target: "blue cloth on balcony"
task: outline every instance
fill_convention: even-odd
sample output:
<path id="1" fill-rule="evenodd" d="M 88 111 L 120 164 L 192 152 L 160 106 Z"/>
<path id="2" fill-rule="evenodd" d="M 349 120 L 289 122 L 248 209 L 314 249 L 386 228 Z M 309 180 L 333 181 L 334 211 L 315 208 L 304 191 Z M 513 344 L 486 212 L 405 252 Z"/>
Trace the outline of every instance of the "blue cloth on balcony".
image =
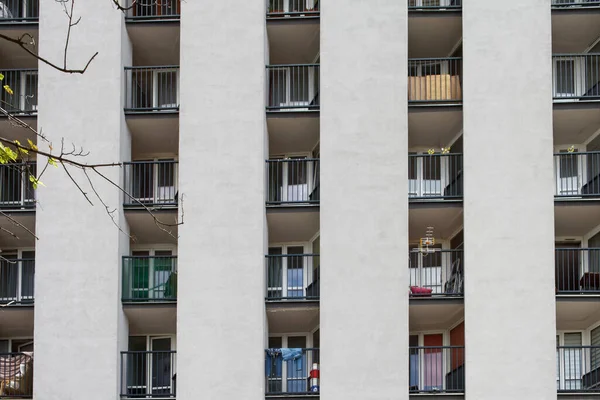
<path id="1" fill-rule="evenodd" d="M 410 381 L 409 385 L 412 387 L 418 387 L 419 383 L 419 358 L 418 354 L 410 354 L 409 359 L 410 372 L 409 373 L 410 377 Z"/>
<path id="2" fill-rule="evenodd" d="M 266 377 L 282 377 L 282 366 L 281 349 L 266 349 L 265 367 Z M 273 371 L 274 375 L 271 375 Z"/>
<path id="3" fill-rule="evenodd" d="M 301 348 L 281 348 L 282 355 L 283 361 L 294 361 L 295 366 L 297 370 L 302 370 L 303 364 L 303 352 Z"/>

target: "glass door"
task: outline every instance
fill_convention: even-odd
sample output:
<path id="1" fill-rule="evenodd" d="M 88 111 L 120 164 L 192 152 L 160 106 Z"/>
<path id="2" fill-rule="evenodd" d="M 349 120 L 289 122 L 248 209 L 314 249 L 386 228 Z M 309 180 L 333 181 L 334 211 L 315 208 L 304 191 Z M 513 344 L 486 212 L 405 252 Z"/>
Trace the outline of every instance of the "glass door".
<path id="1" fill-rule="evenodd" d="M 581 182 L 583 182 L 583 169 L 581 163 L 582 155 L 577 154 L 578 149 L 575 149 L 573 153 L 569 153 L 568 150 L 559 150 L 558 161 L 555 166 L 556 170 L 555 172 L 557 189 L 557 195 L 561 196 L 574 195 L 580 194 L 581 188 Z"/>
<path id="2" fill-rule="evenodd" d="M 151 338 L 150 342 L 152 354 L 151 361 L 151 381 L 152 395 L 167 395 L 172 393 L 172 388 L 173 366 L 171 360 L 171 337 L 158 337 L 156 338 Z"/>
<path id="3" fill-rule="evenodd" d="M 150 286 L 150 252 L 145 250 L 143 251 L 132 251 L 132 256 L 136 258 L 132 258 L 131 287 L 131 294 L 133 299 L 147 299 L 151 297 L 149 292 Z"/>
<path id="4" fill-rule="evenodd" d="M 35 262 L 35 251 L 23 251 L 22 253 L 20 265 L 20 300 L 33 300 L 34 296 L 34 284 Z"/>
<path id="5" fill-rule="evenodd" d="M 290 246 L 287 247 L 286 268 L 286 290 L 288 298 L 299 298 L 304 297 L 304 289 L 306 286 L 306 280 L 304 264 L 304 246 Z"/>
<path id="6" fill-rule="evenodd" d="M 17 261 L 17 254 L 9 254 L 3 253 L 2 260 L 0 260 L 0 302 L 5 303 L 18 300 L 19 278 L 19 265 Z"/>
<path id="7" fill-rule="evenodd" d="M 308 392 L 307 369 L 307 357 L 304 351 L 302 355 L 286 362 L 285 367 L 287 390 L 288 393 L 301 393 Z M 288 348 L 293 349 L 306 349 L 306 336 L 290 336 L 288 339 Z"/>
<path id="8" fill-rule="evenodd" d="M 174 271 L 173 266 L 172 250 L 156 250 L 154 253 L 154 257 L 150 259 L 150 268 L 151 274 L 150 287 L 153 288 L 152 292 L 152 298 L 161 299 L 168 297 L 164 294 L 169 294 L 170 288 L 170 284 L 169 279 Z"/>
<path id="9" fill-rule="evenodd" d="M 162 69 L 154 71 L 154 80 L 153 84 L 154 92 L 154 107 L 160 109 L 164 109 L 166 108 L 173 109 L 178 107 L 178 79 L 179 75 L 177 69 Z"/>

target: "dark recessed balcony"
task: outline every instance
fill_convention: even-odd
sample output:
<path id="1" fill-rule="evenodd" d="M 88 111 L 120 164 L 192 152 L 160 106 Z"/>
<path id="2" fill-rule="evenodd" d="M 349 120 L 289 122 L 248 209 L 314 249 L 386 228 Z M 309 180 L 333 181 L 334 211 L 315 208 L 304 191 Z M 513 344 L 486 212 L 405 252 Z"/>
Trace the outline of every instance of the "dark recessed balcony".
<path id="1" fill-rule="evenodd" d="M 27 162 L 25 163 L 13 163 L 0 165 L 0 209 L 3 211 L 16 211 L 35 210 L 35 191 L 29 177 L 36 174 L 36 162 Z"/>
<path id="2" fill-rule="evenodd" d="M 555 102 L 583 101 L 587 100 L 600 101 L 600 53 L 589 53 L 587 54 L 565 54 L 553 55 L 553 97 Z"/>
<path id="3" fill-rule="evenodd" d="M 269 0 L 268 3 L 267 14 L 267 18 L 271 19 L 278 18 L 295 18 L 318 17 L 320 12 L 320 0 Z"/>
<path id="4" fill-rule="evenodd" d="M 558 393 L 600 393 L 600 346 L 578 346 L 557 346 L 557 389 Z"/>
<path id="5" fill-rule="evenodd" d="M 567 151 L 555 154 L 554 155 L 555 193 L 555 198 L 559 200 L 600 199 L 600 152 L 578 152 L 573 147 L 572 152 Z"/>
<path id="6" fill-rule="evenodd" d="M 33 115 L 37 114 L 38 106 L 38 69 L 5 69 L 0 71 L 0 75 L 4 76 L 0 83 L 0 102 L 2 106 L 7 112 L 21 116 L 24 115 Z M 11 93 L 2 87 L 9 86 Z"/>
<path id="7" fill-rule="evenodd" d="M 124 109 L 126 113 L 154 113 L 175 112 L 179 112 L 179 66 L 173 65 L 169 66 L 135 67 L 125 67 L 125 105 Z"/>
<path id="8" fill-rule="evenodd" d="M 556 292 L 559 295 L 600 295 L 600 248 L 555 248 L 555 270 Z"/>
<path id="9" fill-rule="evenodd" d="M 142 208 L 146 207 L 157 208 L 176 208 L 178 205 L 178 162 L 174 160 L 162 160 L 160 161 L 137 161 L 124 163 L 124 186 L 126 193 L 124 196 L 124 206 L 130 208 Z"/>
<path id="10" fill-rule="evenodd" d="M 409 59 L 408 71 L 409 75 L 408 82 L 408 99 L 409 105 L 458 105 L 462 104 L 462 57 L 449 57 L 447 58 L 431 58 Z"/>
<path id="11" fill-rule="evenodd" d="M 122 301 L 129 303 L 141 303 L 174 302 L 177 298 L 177 256 L 125 256 L 123 259 L 123 273 L 122 282 L 123 286 L 122 295 Z"/>
<path id="12" fill-rule="evenodd" d="M 462 249 L 457 249 L 445 250 L 438 248 L 430 247 L 432 248 L 415 248 L 410 251 L 409 256 L 410 282 L 410 294 L 411 298 L 451 298 L 462 297 L 464 294 L 464 253 Z"/>
<path id="13" fill-rule="evenodd" d="M 274 159 L 266 161 L 267 169 L 267 198 L 266 202 L 267 206 L 303 206 L 318 205 L 320 200 L 320 177 L 319 159 L 304 158 L 303 157 L 291 159 Z"/>
<path id="14" fill-rule="evenodd" d="M 21 352 L 17 353 L 0 353 L 0 398 L 15 399 L 29 399 L 33 397 L 33 353 L 29 352 Z"/>
<path id="15" fill-rule="evenodd" d="M 460 11 L 462 8 L 462 0 L 408 0 L 408 10 L 411 11 Z"/>
<path id="16" fill-rule="evenodd" d="M 3 253 L 3 258 L 0 262 L 0 304 L 6 305 L 7 304 L 33 304 L 34 300 L 34 285 L 35 261 L 33 252 L 24 252 L 23 256 L 28 258 L 19 259 L 15 256 Z"/>
<path id="17" fill-rule="evenodd" d="M 153 22 L 158 21 L 179 20 L 181 11 L 181 0 L 158 0 L 145 2 L 137 0 L 134 4 L 133 0 L 127 0 L 125 3 L 127 8 L 126 15 L 126 21 L 131 22 L 151 21 Z"/>
<path id="18" fill-rule="evenodd" d="M 552 0 L 551 8 L 556 9 L 567 9 L 574 10 L 583 8 L 587 8 L 600 7 L 600 0 Z"/>
<path id="19" fill-rule="evenodd" d="M 121 353 L 121 378 L 120 398 L 125 399 L 151 398 L 160 399 L 172 399 L 176 397 L 176 351 L 127 351 Z"/>
<path id="20" fill-rule="evenodd" d="M 271 65 L 267 66 L 268 91 L 267 106 L 267 112 L 295 112 L 318 111 L 320 106 L 319 93 L 320 87 L 319 68 L 319 64 L 282 64 L 280 65 Z"/>
<path id="21" fill-rule="evenodd" d="M 319 349 L 313 348 L 272 348 L 265 350 L 265 369 L 266 383 L 265 385 L 267 397 L 279 397 L 318 396 L 320 392 L 320 366 Z"/>
<path id="22" fill-rule="evenodd" d="M 462 154 L 454 153 L 443 154 L 409 154 L 409 198 L 410 202 L 427 201 L 462 200 L 463 196 L 463 159 Z"/>
<path id="23" fill-rule="evenodd" d="M 268 254 L 266 258 L 267 281 L 266 296 L 266 301 L 318 301 L 320 294 L 320 259 L 319 254 Z"/>
<path id="24" fill-rule="evenodd" d="M 0 3 L 0 24 L 14 23 L 33 22 L 37 23 L 39 18 L 39 0 L 2 0 Z"/>
<path id="25" fill-rule="evenodd" d="M 465 389 L 465 346 L 420 346 L 420 347 L 409 347 L 409 393 L 435 394 L 440 393 L 464 393 Z"/>

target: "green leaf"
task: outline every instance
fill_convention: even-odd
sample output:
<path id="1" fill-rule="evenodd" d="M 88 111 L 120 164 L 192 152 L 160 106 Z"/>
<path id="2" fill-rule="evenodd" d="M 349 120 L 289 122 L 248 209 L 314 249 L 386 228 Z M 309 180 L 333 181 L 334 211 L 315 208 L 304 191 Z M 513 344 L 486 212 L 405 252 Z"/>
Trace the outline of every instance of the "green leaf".
<path id="1" fill-rule="evenodd" d="M 1 82 L 4 78 L 4 76 L 1 72 L 0 74 L 0 80 Z"/>
<path id="2" fill-rule="evenodd" d="M 35 151 L 39 150 L 38 149 L 34 142 L 30 139 L 28 139 L 28 143 L 31 149 Z"/>
<path id="3" fill-rule="evenodd" d="M 30 174 L 29 177 L 30 182 L 32 183 L 33 189 L 37 189 L 39 185 L 46 187 L 45 186 L 41 181 L 34 176 L 35 175 Z"/>
<path id="4" fill-rule="evenodd" d="M 56 167 L 58 167 L 58 165 L 55 159 L 54 159 L 50 157 L 48 159 L 48 163 L 53 166 Z"/>
<path id="5" fill-rule="evenodd" d="M 13 95 L 14 93 L 12 89 L 11 89 L 9 85 L 4 85 L 3 87 L 8 94 Z"/>

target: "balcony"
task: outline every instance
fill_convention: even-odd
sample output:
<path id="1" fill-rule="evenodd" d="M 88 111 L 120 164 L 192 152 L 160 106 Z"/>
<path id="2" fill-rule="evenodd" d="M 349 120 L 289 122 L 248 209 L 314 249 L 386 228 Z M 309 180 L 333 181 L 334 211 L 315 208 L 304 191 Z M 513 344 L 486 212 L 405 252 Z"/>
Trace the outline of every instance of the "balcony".
<path id="1" fill-rule="evenodd" d="M 267 281 L 266 296 L 266 301 L 285 301 L 318 300 L 320 292 L 320 258 L 318 254 L 271 254 L 266 256 Z"/>
<path id="2" fill-rule="evenodd" d="M 454 200 L 461 200 L 463 196 L 463 159 L 462 154 L 409 154 L 409 201 Z"/>
<path id="3" fill-rule="evenodd" d="M 561 54 L 559 55 L 553 55 L 553 98 L 555 102 L 567 102 L 593 100 L 597 101 L 600 100 L 600 54 Z"/>
<path id="4" fill-rule="evenodd" d="M 138 1 L 133 4 L 133 0 L 128 0 L 125 2 L 127 9 L 125 18 L 127 22 L 152 21 L 179 20 L 181 9 L 181 0 L 158 0 L 150 2 L 142 2 Z"/>
<path id="5" fill-rule="evenodd" d="M 153 113 L 157 114 L 164 113 L 177 113 L 179 110 L 179 66 L 173 65 L 169 66 L 135 67 L 125 67 L 125 113 Z"/>
<path id="6" fill-rule="evenodd" d="M 552 5 L 551 3 L 552 8 L 557 9 L 577 9 L 591 7 L 600 7 L 600 0 L 552 0 Z"/>
<path id="7" fill-rule="evenodd" d="M 0 353 L 0 398 L 20 399 L 25 398 L 29 399 L 33 397 L 33 353 L 27 352 L 21 352 L 19 353 Z"/>
<path id="8" fill-rule="evenodd" d="M 557 387 L 558 393 L 600 393 L 600 346 L 557 346 Z"/>
<path id="9" fill-rule="evenodd" d="M 319 159 L 301 158 L 295 159 L 285 159 L 267 160 L 267 206 L 296 205 L 318 205 L 320 193 L 319 168 Z"/>
<path id="10" fill-rule="evenodd" d="M 124 188 L 127 193 L 124 198 L 124 207 L 153 208 L 176 208 L 178 204 L 178 162 L 174 160 L 163 160 L 161 161 L 137 161 L 124 163 Z"/>
<path id="11" fill-rule="evenodd" d="M 0 24 L 8 24 L 29 22 L 33 22 L 37 23 L 39 18 L 39 0 L 2 0 L 0 3 Z"/>
<path id="12" fill-rule="evenodd" d="M 560 200 L 571 199 L 587 199 L 600 197 L 600 152 L 579 152 L 575 149 L 571 152 L 567 151 L 554 154 L 555 192 L 555 198 Z"/>
<path id="13" fill-rule="evenodd" d="M 411 11 L 460 11 L 462 7 L 462 0 L 408 0 L 408 10 Z"/>
<path id="14" fill-rule="evenodd" d="M 35 191 L 32 184 L 29 179 L 29 174 L 36 174 L 36 162 L 28 162 L 26 163 L 13 163 L 0 165 L 0 210 L 5 211 L 20 211 L 35 210 Z"/>
<path id="15" fill-rule="evenodd" d="M 269 0 L 267 10 L 267 18 L 271 19 L 276 18 L 297 18 L 318 17 L 320 12 L 319 0 Z"/>
<path id="16" fill-rule="evenodd" d="M 0 304 L 32 304 L 34 300 L 34 283 L 35 263 L 35 259 L 18 259 L 6 254 L 0 262 Z"/>
<path id="17" fill-rule="evenodd" d="M 122 282 L 123 286 L 122 297 L 122 302 L 137 303 L 174 302 L 177 298 L 177 256 L 125 256 L 123 259 L 123 278 Z"/>
<path id="18" fill-rule="evenodd" d="M 450 58 L 431 58 L 409 59 L 408 74 L 409 72 L 408 85 L 408 97 L 409 105 L 458 105 L 462 104 L 462 92 L 461 88 L 462 74 L 462 58 L 458 57 L 452 57 Z"/>
<path id="19" fill-rule="evenodd" d="M 8 93 L 4 88 L 0 92 L 0 102 L 5 110 L 12 114 L 16 114 L 20 116 L 35 115 L 38 109 L 38 69 L 5 69 L 0 72 L 4 77 L 0 82 L 2 86 L 8 85 L 12 89 L 13 94 Z M 0 4 L 0 13 L 1 11 L 1 2 Z"/>
<path id="20" fill-rule="evenodd" d="M 121 377 L 120 398 L 125 399 L 148 398 L 167 399 L 176 397 L 176 351 L 128 351 L 126 352 L 121 352 Z"/>
<path id="21" fill-rule="evenodd" d="M 265 355 L 266 397 L 299 397 L 309 395 L 318 396 L 320 391 L 319 349 L 311 348 L 302 349 L 288 348 L 273 348 L 265 350 Z"/>
<path id="22" fill-rule="evenodd" d="M 555 269 L 556 293 L 560 295 L 580 295 L 591 294 L 600 295 L 600 248 L 555 248 Z"/>
<path id="23" fill-rule="evenodd" d="M 423 249 L 414 248 L 409 254 L 410 284 L 411 298 L 454 298 L 463 296 L 464 292 L 464 254 L 462 249 L 445 250 L 433 248 Z"/>
<path id="24" fill-rule="evenodd" d="M 409 393 L 420 393 L 425 394 L 430 393 L 434 394 L 443 393 L 464 393 L 465 385 L 464 346 L 425 346 L 421 347 L 409 347 Z"/>
<path id="25" fill-rule="evenodd" d="M 267 112 L 301 112 L 318 111 L 320 106 L 319 95 L 320 86 L 319 71 L 319 64 L 307 64 L 299 65 L 295 64 L 267 65 L 268 89 Z"/>

